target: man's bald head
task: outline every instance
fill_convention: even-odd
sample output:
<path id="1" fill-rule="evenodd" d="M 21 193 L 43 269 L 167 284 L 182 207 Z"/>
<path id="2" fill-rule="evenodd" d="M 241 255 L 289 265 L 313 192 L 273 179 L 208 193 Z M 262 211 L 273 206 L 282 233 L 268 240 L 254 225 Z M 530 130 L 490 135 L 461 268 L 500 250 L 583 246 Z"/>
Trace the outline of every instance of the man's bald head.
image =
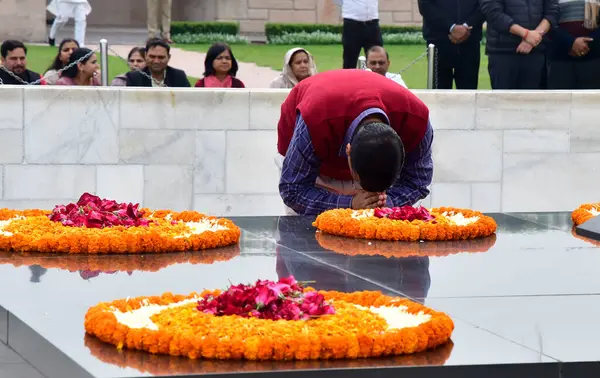
<path id="1" fill-rule="evenodd" d="M 367 52 L 366 58 L 367 68 L 371 69 L 372 71 L 380 74 L 385 76 L 388 71 L 390 63 L 389 55 L 385 49 L 381 46 L 372 46 Z"/>

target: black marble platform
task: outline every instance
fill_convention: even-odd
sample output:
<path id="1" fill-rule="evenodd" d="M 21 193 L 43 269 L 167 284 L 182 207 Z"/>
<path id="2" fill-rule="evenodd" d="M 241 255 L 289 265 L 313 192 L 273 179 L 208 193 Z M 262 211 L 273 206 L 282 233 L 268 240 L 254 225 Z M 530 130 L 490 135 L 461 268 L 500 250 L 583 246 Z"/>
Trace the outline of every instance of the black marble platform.
<path id="1" fill-rule="evenodd" d="M 182 254 L 87 258 L 75 256 L 48 256 L 0 254 L 0 345 L 9 352 L 0 355 L 0 376 L 12 378 L 7 359 L 21 357 L 35 375 L 52 378 L 169 376 L 244 377 L 453 377 L 596 378 L 600 376 L 600 274 L 600 249 L 593 241 L 574 235 L 568 213 L 492 214 L 498 224 L 497 235 L 482 240 L 438 243 L 391 243 L 348 240 L 316 233 L 308 217 L 246 217 L 233 219 L 243 230 L 241 246 L 219 250 L 201 258 L 192 253 Z M 291 274 L 301 281 L 316 281 L 315 288 L 344 291 L 377 290 L 392 295 L 409 297 L 452 316 L 456 326 L 451 342 L 438 349 L 414 355 L 389 358 L 343 361 L 285 362 L 219 362 L 151 355 L 135 351 L 119 350 L 84 334 L 83 319 L 88 308 L 100 302 L 131 296 L 156 295 L 164 292 L 187 293 L 205 288 L 222 288 L 233 282 L 249 282 L 259 279 L 274 279 Z"/>

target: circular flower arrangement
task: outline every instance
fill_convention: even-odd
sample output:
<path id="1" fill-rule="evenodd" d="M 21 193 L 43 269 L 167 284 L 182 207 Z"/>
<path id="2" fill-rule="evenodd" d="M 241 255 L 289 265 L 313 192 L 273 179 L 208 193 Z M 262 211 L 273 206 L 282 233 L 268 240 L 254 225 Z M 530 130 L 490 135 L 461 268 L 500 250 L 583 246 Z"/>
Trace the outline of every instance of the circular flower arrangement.
<path id="1" fill-rule="evenodd" d="M 473 210 L 444 207 L 428 210 L 422 207 L 405 206 L 397 208 L 381 208 L 369 210 L 336 209 L 323 212 L 317 217 L 313 225 L 323 232 L 335 235 L 354 238 L 405 241 L 411 241 L 426 240 L 430 241 L 461 240 L 485 237 L 495 233 L 497 226 L 495 221 L 491 218 Z"/>
<path id="2" fill-rule="evenodd" d="M 331 235 L 321 232 L 316 233 L 316 239 L 321 247 L 339 254 L 354 256 L 362 255 L 367 256 L 382 256 L 388 258 L 400 258 L 416 256 L 433 256 L 442 257 L 465 252 L 468 253 L 478 253 L 487 252 L 496 242 L 495 234 L 485 238 L 452 241 L 426 242 L 412 242 L 398 243 L 390 241 L 368 240 L 353 239 Z"/>
<path id="3" fill-rule="evenodd" d="M 445 314 L 405 299 L 386 296 L 378 292 L 363 292 L 345 293 L 330 291 L 315 291 L 296 282 L 292 276 L 275 281 L 259 281 L 253 286 L 236 285 L 223 292 L 216 290 L 193 293 L 187 296 L 168 293 L 159 296 L 117 300 L 109 303 L 101 303 L 89 309 L 85 317 L 85 332 L 119 348 L 137 349 L 153 353 L 209 359 L 286 360 L 348 359 L 409 354 L 431 349 L 448 342 L 454 327 L 453 321 Z"/>
<path id="4" fill-rule="evenodd" d="M 581 225 L 590 219 L 596 216 L 600 215 L 600 203 L 595 203 L 591 204 L 584 204 L 579 207 L 573 211 L 571 215 L 573 223 L 577 226 Z"/>
<path id="5" fill-rule="evenodd" d="M 207 216 L 194 211 L 174 212 L 167 210 L 138 209 L 138 205 L 119 203 L 86 193 L 81 196 L 78 202 L 65 205 L 57 205 L 52 211 L 40 210 L 0 210 L 0 250 L 7 251 L 53 253 L 83 253 L 96 254 L 119 253 L 152 253 L 194 251 L 231 245 L 238 242 L 241 234 L 240 229 L 228 219 Z"/>

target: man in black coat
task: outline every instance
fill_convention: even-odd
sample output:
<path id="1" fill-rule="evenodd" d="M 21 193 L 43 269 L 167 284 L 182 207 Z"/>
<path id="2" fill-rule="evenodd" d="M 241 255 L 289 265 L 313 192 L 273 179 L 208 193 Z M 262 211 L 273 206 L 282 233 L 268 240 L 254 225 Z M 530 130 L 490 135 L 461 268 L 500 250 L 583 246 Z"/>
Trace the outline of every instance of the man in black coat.
<path id="1" fill-rule="evenodd" d="M 134 71 L 126 73 L 126 78 L 127 86 L 138 87 L 190 87 L 190 84 L 184 71 L 168 66 L 170 58 L 170 47 L 164 40 L 157 38 L 149 39 L 146 46 L 146 59 L 147 67 L 142 71 Z"/>
<path id="2" fill-rule="evenodd" d="M 8 40 L 3 42 L 0 48 L 1 63 L 3 67 L 0 67 L 0 84 L 9 85 L 26 85 L 30 83 L 37 82 L 40 78 L 39 74 L 27 69 L 27 48 L 22 42 L 14 40 Z M 39 84 L 46 84 L 42 80 Z"/>
<path id="3" fill-rule="evenodd" d="M 428 44 L 434 44 L 437 49 L 436 78 L 434 85 L 436 89 L 452 89 L 454 80 L 457 89 L 477 89 L 480 63 L 480 45 L 482 37 L 482 27 L 484 19 L 479 6 L 479 0 L 418 0 L 420 14 L 423 16 L 423 36 Z"/>
<path id="4" fill-rule="evenodd" d="M 546 62 L 545 55 L 546 44 L 543 38 L 551 27 L 557 25 L 558 13 L 558 0 L 481 0 L 481 8 L 487 22 L 487 39 L 486 52 L 490 58 L 488 68 L 493 89 L 541 89 Z"/>

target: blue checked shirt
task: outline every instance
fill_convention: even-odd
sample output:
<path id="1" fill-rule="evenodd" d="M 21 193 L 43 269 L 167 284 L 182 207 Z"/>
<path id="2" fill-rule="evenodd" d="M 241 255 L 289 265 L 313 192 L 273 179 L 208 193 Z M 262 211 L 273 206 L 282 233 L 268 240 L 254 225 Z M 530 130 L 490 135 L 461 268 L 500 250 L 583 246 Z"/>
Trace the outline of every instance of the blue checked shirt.
<path id="1" fill-rule="evenodd" d="M 300 215 L 316 215 L 327 210 L 337 208 L 351 208 L 352 196 L 337 194 L 314 185 L 319 174 L 320 162 L 315 153 L 307 126 L 300 113 L 298 114 L 292 139 L 283 162 L 282 173 L 279 185 L 279 190 L 284 203 Z M 433 169 L 432 151 L 433 129 L 429 121 L 424 137 L 416 149 L 406 154 L 405 163 L 397 181 L 386 191 L 388 207 L 411 205 L 424 198 L 429 194 L 428 186 L 432 183 Z M 340 148 L 340 155 L 346 156 L 345 151 L 346 144 L 350 142 L 356 128 L 367 116 L 374 114 L 381 114 L 387 120 L 385 113 L 380 109 L 373 108 L 365 111 L 351 124 L 346 134 L 344 142 Z"/>

